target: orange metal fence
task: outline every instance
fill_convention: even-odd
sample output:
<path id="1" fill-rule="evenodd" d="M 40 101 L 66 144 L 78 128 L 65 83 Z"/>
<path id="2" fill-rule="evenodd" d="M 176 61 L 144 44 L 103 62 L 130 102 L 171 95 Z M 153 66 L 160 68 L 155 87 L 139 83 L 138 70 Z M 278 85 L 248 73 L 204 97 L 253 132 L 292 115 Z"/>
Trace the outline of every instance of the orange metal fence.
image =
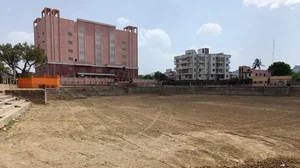
<path id="1" fill-rule="evenodd" d="M 37 77 L 32 77 L 22 78 L 18 78 L 18 87 L 21 88 L 59 88 L 60 86 L 60 77 L 51 77 L 43 76 L 39 76 Z"/>

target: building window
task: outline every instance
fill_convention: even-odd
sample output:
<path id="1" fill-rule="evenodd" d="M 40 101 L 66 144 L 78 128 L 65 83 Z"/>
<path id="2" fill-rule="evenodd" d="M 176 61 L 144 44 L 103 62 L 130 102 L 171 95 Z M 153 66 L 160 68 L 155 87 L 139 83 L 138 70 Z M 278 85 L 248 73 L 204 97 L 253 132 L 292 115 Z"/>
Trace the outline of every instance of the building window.
<path id="1" fill-rule="evenodd" d="M 68 41 L 68 44 L 72 45 L 73 44 L 72 41 Z"/>
<path id="2" fill-rule="evenodd" d="M 86 72 L 86 68 L 82 67 L 80 69 L 79 67 L 79 72 Z"/>
<path id="3" fill-rule="evenodd" d="M 213 69 L 213 73 L 215 70 L 216 69 Z"/>
<path id="4" fill-rule="evenodd" d="M 122 48 L 122 51 L 126 51 L 126 48 Z"/>
<path id="5" fill-rule="evenodd" d="M 68 49 L 69 54 L 70 53 L 73 53 L 73 49 Z"/>
<path id="6" fill-rule="evenodd" d="M 102 62 L 101 57 L 101 34 L 100 30 L 96 30 L 95 35 L 95 47 L 96 63 L 97 65 L 101 65 Z"/>
<path id="7" fill-rule="evenodd" d="M 122 62 L 123 67 L 124 66 L 127 66 L 127 63 L 126 62 Z"/>
<path id="8" fill-rule="evenodd" d="M 96 71 L 98 73 L 102 73 L 102 69 L 101 68 L 97 68 Z"/>
<path id="9" fill-rule="evenodd" d="M 110 62 L 111 64 L 115 64 L 115 36 L 114 32 L 110 32 Z"/>
<path id="10" fill-rule="evenodd" d="M 125 41 L 120 42 L 124 45 L 128 44 L 125 42 L 127 41 Z"/>
<path id="11" fill-rule="evenodd" d="M 262 75 L 261 73 L 260 76 Z"/>
<path id="12" fill-rule="evenodd" d="M 42 41 L 42 43 L 45 43 L 45 41 Z"/>
<path id="13" fill-rule="evenodd" d="M 80 27 L 78 31 L 78 35 L 79 47 L 79 60 L 80 62 L 84 62 L 85 60 L 85 29 L 84 27 Z"/>
<path id="14" fill-rule="evenodd" d="M 126 55 L 122 55 L 122 58 L 125 59 L 128 57 Z"/>
<path id="15" fill-rule="evenodd" d="M 228 69 L 226 69 L 226 72 L 228 72 Z M 250 75 L 251 75 L 251 74 L 250 73 Z"/>
<path id="16" fill-rule="evenodd" d="M 44 32 L 41 33 L 44 34 Z"/>
<path id="17" fill-rule="evenodd" d="M 266 76 L 266 74 L 263 75 Z"/>
<path id="18" fill-rule="evenodd" d="M 214 66 L 215 66 L 214 62 L 213 65 Z"/>
<path id="19" fill-rule="evenodd" d="M 73 61 L 73 57 L 69 57 L 69 61 Z"/>
<path id="20" fill-rule="evenodd" d="M 70 71 L 74 69 L 71 67 L 68 68 Z"/>
<path id="21" fill-rule="evenodd" d="M 70 32 L 68 32 L 68 36 L 72 36 L 72 33 Z"/>
<path id="22" fill-rule="evenodd" d="M 255 75 L 256 76 L 258 76 L 257 72 Z"/>
<path id="23" fill-rule="evenodd" d="M 110 72 L 110 73 L 114 74 L 116 72 L 115 69 L 111 69 Z"/>

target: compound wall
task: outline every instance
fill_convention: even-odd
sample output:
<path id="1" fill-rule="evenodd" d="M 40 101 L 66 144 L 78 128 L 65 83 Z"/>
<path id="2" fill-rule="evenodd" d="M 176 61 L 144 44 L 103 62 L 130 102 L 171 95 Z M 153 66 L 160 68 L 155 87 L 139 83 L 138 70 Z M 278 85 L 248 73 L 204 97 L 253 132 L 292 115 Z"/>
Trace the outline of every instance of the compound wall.
<path id="1" fill-rule="evenodd" d="M 146 87 L 130 88 L 130 93 L 134 94 L 142 93 L 140 94 L 147 93 L 151 93 L 172 94 L 197 94 L 216 95 L 239 95 L 260 96 L 288 96 L 290 91 L 290 88 L 286 87 L 236 87 L 206 87 L 184 86 L 165 86 L 163 87 Z"/>
<path id="2" fill-rule="evenodd" d="M 176 94 L 192 94 L 215 95 L 236 95 L 259 96 L 300 96 L 300 88 L 278 87 L 238 87 L 234 86 L 230 87 L 207 87 L 185 86 L 166 86 L 144 87 L 134 87 L 124 88 L 117 86 L 87 86 L 85 87 L 64 87 L 56 89 L 46 89 L 47 93 L 48 99 L 68 99 L 83 98 L 101 96 L 113 96 L 133 94 L 167 94 L 171 95 Z"/>
<path id="3" fill-rule="evenodd" d="M 16 90 L 5 90 L 5 94 L 8 95 L 12 95 L 17 97 L 21 97 L 22 98 L 30 101 L 34 103 L 41 104 L 46 104 L 47 102 L 46 90 L 42 89 L 18 89 Z"/>

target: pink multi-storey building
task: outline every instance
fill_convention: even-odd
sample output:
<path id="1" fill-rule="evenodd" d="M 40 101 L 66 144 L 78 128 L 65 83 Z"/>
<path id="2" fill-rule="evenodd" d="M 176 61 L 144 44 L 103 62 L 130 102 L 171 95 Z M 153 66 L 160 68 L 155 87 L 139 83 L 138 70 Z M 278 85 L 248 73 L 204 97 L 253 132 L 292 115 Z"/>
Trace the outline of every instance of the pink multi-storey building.
<path id="1" fill-rule="evenodd" d="M 44 8 L 41 13 L 41 18 L 37 18 L 33 23 L 34 25 L 34 42 L 36 46 L 39 46 L 44 49 L 48 59 L 47 63 L 36 67 L 36 73 L 40 75 L 44 74 L 49 75 L 59 75 L 65 77 L 83 76 L 94 77 L 112 77 L 115 75 L 115 71 L 125 67 L 129 72 L 131 78 L 138 78 L 138 27 L 128 26 L 121 30 L 116 29 L 116 26 L 82 19 L 77 19 L 76 21 L 65 19 L 60 17 L 60 11 L 56 9 Z"/>

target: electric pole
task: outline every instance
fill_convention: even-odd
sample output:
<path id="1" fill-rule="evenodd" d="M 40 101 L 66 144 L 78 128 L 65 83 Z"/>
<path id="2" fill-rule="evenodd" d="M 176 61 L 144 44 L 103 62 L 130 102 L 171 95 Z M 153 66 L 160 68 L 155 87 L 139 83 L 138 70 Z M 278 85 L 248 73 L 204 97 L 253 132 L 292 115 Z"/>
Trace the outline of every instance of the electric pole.
<path id="1" fill-rule="evenodd" d="M 275 39 L 273 39 L 273 48 L 272 59 L 272 63 L 274 63 L 275 55 Z"/>

